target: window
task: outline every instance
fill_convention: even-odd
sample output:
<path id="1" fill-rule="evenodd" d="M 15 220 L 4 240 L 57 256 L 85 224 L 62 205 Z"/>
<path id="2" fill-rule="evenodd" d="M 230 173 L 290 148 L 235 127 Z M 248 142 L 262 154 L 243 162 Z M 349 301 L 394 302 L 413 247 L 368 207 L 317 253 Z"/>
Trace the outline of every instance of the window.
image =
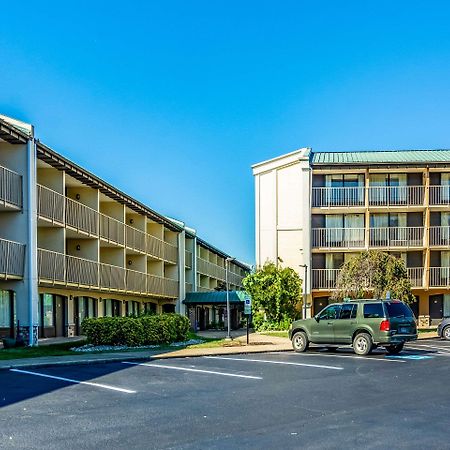
<path id="1" fill-rule="evenodd" d="M 11 325 L 11 307 L 10 292 L 5 290 L 0 290 L 0 328 L 9 328 Z"/>
<path id="2" fill-rule="evenodd" d="M 357 304 L 344 304 L 342 306 L 339 318 L 342 319 L 352 319 L 356 318 L 357 306 Z"/>
<path id="3" fill-rule="evenodd" d="M 42 297 L 42 312 L 43 326 L 46 327 L 53 327 L 54 325 L 54 302 L 53 295 L 51 294 L 43 294 Z"/>
<path id="4" fill-rule="evenodd" d="M 364 304 L 364 318 L 384 318 L 384 311 L 383 307 L 381 303 L 373 303 L 371 304 Z"/>
<path id="5" fill-rule="evenodd" d="M 113 313 L 112 312 L 112 300 L 108 300 L 110 299 L 103 301 L 105 302 L 105 306 L 104 316 L 111 317 L 112 317 Z"/>
<path id="6" fill-rule="evenodd" d="M 410 318 L 414 316 L 410 308 L 404 304 L 400 302 L 388 302 L 386 303 L 385 303 L 387 308 L 388 316 L 392 318 L 401 318 L 406 317 Z"/>
<path id="7" fill-rule="evenodd" d="M 319 318 L 322 320 L 333 320 L 338 318 L 341 307 L 341 305 L 330 305 L 320 313 Z"/>

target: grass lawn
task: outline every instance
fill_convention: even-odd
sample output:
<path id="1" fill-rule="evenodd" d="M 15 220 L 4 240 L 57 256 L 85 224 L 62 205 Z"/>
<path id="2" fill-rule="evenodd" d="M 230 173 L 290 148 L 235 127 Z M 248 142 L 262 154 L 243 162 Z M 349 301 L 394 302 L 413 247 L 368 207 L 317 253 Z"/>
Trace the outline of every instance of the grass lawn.
<path id="1" fill-rule="evenodd" d="M 265 331 L 258 333 L 260 334 L 270 336 L 283 337 L 287 338 L 288 336 L 288 331 Z"/>
<path id="2" fill-rule="evenodd" d="M 69 355 L 76 356 L 84 356 L 87 354 L 83 352 L 75 352 L 70 350 L 70 348 L 81 346 L 87 343 L 86 341 L 75 341 L 77 342 L 72 342 L 49 345 L 44 345 L 36 347 L 30 347 L 6 349 L 0 349 L 0 360 L 5 360 L 42 357 L 59 356 Z M 194 348 L 198 346 L 207 346 L 217 347 L 216 342 L 223 341 L 218 339 L 200 337 L 193 333 L 189 333 L 188 340 L 195 339 L 201 339 L 207 342 L 200 344 L 188 346 L 186 347 L 189 348 Z M 137 349 L 129 348 L 131 349 L 119 350 L 114 350 L 114 349 L 101 352 L 91 352 L 96 354 L 100 353 L 123 352 L 149 351 L 154 349 Z M 153 350 L 176 350 L 185 348 L 186 346 L 172 347 L 168 344 L 163 344 Z"/>
<path id="3" fill-rule="evenodd" d="M 76 341 L 78 342 L 64 343 L 34 347 L 30 347 L 6 349 L 0 349 L 0 360 L 2 360 L 42 357 L 53 356 L 74 355 L 81 354 L 70 350 L 70 348 L 80 346 L 85 344 L 85 341 Z"/>

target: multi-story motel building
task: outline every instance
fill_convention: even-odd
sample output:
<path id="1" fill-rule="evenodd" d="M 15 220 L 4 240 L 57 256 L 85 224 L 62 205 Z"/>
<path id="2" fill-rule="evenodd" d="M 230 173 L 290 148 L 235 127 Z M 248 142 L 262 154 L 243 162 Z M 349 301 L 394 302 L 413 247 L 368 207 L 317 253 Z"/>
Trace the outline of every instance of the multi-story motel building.
<path id="1" fill-rule="evenodd" d="M 429 150 L 334 152 L 314 152 L 308 147 L 252 166 L 256 187 L 256 261 L 259 266 L 270 260 L 292 267 L 304 278 L 307 269 L 306 290 L 310 315 L 327 305 L 334 288 L 339 270 L 343 263 L 359 252 L 370 249 L 380 249 L 404 259 L 416 299 L 411 308 L 419 318 L 419 325 L 424 326 L 434 323 L 444 316 L 450 316 L 450 150 Z"/>
<path id="2" fill-rule="evenodd" d="M 33 126 L 0 115 L 0 336 L 13 335 L 18 326 L 30 343 L 36 343 L 38 337 L 71 336 L 79 334 L 81 321 L 86 317 L 105 316 L 116 316 L 146 312 L 173 312 L 188 313 L 183 301 L 187 292 L 212 292 L 228 278 L 230 290 L 240 290 L 242 279 L 248 271 L 248 266 L 236 260 L 231 261 L 229 255 L 199 238 L 194 230 L 151 209 L 56 152 L 34 138 Z M 202 318 L 208 321 L 221 321 L 222 310 L 202 306 Z M 198 313 L 194 310 L 189 313 L 194 322 Z"/>

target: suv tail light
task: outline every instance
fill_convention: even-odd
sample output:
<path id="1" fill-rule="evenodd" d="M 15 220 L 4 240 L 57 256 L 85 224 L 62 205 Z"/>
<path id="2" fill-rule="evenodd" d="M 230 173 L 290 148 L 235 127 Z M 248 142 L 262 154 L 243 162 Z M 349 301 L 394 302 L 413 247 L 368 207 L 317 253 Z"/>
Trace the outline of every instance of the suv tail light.
<path id="1" fill-rule="evenodd" d="M 389 320 L 384 319 L 380 324 L 380 331 L 389 331 L 390 329 L 390 324 Z"/>

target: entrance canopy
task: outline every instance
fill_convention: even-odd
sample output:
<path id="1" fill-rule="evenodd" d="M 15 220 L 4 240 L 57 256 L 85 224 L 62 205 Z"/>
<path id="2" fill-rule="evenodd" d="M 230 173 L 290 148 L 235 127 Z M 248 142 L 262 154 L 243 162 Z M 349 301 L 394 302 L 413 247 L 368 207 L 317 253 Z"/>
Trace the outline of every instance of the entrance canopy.
<path id="1" fill-rule="evenodd" d="M 186 297 L 183 303 L 188 306 L 205 305 L 219 306 L 226 305 L 227 291 L 212 291 L 210 292 L 190 292 L 186 294 Z M 244 305 L 244 291 L 228 291 L 230 304 L 239 305 Z"/>

